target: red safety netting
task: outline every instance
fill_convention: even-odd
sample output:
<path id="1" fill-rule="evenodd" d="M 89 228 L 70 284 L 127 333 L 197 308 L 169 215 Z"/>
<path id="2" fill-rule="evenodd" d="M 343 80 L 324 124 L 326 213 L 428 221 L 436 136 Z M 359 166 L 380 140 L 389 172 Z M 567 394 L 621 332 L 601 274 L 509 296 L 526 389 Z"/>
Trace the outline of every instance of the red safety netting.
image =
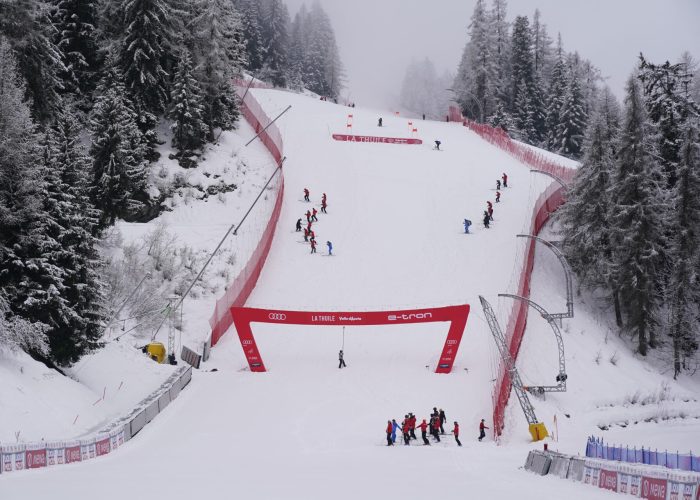
<path id="1" fill-rule="evenodd" d="M 515 158 L 533 168 L 556 176 L 564 182 L 570 184 L 577 170 L 563 166 L 528 147 L 512 140 L 502 129 L 464 119 L 462 124 L 490 143 L 505 151 Z M 559 208 L 565 201 L 564 193 L 565 189 L 559 185 L 553 183 L 539 196 L 534 206 L 530 230 L 530 234 L 537 235 L 549 218 L 550 214 Z M 496 436 L 500 436 L 504 426 L 505 409 L 511 392 L 511 379 L 501 361 L 492 396 L 493 408 L 493 431 Z M 511 357 L 516 361 L 527 323 L 528 305 L 522 301 L 514 301 L 509 315 L 505 336 Z M 534 262 L 535 240 L 530 239 L 526 246 L 524 262 L 520 275 L 516 294 L 528 298 L 530 294 L 530 279 Z M 450 110 L 451 114 L 456 114 L 458 110 Z"/>
<path id="2" fill-rule="evenodd" d="M 535 169 L 544 171 L 557 177 L 568 183 L 572 181 L 576 170 L 559 164 L 534 150 L 522 144 L 515 142 L 508 136 L 506 132 L 499 128 L 495 128 L 485 124 L 481 124 L 465 119 L 463 125 L 476 133 L 485 140 L 505 151 L 515 158 Z"/>
<path id="3" fill-rule="evenodd" d="M 212 330 L 211 345 L 215 345 L 232 324 L 233 320 L 230 310 L 233 306 L 242 307 L 254 288 L 270 249 L 281 210 L 284 190 L 284 180 L 283 173 L 279 171 L 280 180 L 273 209 L 269 220 L 250 258 L 242 270 L 229 286 L 223 296 L 217 300 L 214 312 L 210 319 L 210 325 Z M 262 109 L 251 93 L 247 93 L 241 105 L 241 109 L 244 116 L 258 134 L 271 120 Z M 260 139 L 278 164 L 281 165 L 283 153 L 283 143 L 279 129 L 273 125 L 260 134 Z M 239 94 L 243 93 L 244 89 L 239 89 Z"/>

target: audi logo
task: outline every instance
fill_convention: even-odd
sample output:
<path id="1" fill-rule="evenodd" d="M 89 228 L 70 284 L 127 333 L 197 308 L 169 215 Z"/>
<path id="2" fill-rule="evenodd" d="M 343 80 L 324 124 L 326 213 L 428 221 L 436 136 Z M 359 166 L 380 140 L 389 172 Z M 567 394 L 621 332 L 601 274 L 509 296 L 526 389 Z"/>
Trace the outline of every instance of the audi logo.
<path id="1" fill-rule="evenodd" d="M 242 345 L 250 345 L 252 344 L 252 340 L 242 340 Z"/>
<path id="2" fill-rule="evenodd" d="M 280 313 L 269 313 L 269 316 L 268 316 L 270 320 L 276 320 L 281 321 L 286 319 L 286 314 Z"/>
<path id="3" fill-rule="evenodd" d="M 455 340 L 447 340 L 447 345 L 453 345 L 457 343 L 457 341 Z"/>

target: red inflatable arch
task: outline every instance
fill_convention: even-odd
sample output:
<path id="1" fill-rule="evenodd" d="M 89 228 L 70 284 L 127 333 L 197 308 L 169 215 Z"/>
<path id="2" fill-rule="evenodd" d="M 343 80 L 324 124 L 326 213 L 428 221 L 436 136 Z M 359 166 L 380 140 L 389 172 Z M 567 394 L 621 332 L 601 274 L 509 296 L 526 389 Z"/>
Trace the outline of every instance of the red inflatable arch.
<path id="1" fill-rule="evenodd" d="M 230 307 L 234 324 L 251 371 L 263 373 L 266 369 L 251 330 L 251 322 L 294 325 L 331 325 L 335 326 L 358 325 L 393 325 L 411 323 L 450 322 L 448 333 L 435 373 L 450 373 L 462 338 L 470 308 L 468 304 L 452 306 L 410 310 L 359 312 L 317 312 L 276 310 L 239 307 Z"/>

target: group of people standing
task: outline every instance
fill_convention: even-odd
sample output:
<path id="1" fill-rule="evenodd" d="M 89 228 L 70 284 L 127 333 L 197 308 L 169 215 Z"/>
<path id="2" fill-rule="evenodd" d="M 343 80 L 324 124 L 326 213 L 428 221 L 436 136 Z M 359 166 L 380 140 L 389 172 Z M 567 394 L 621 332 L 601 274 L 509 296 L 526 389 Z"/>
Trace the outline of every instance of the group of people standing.
<path id="1" fill-rule="evenodd" d="M 318 221 L 317 216 L 318 212 L 314 206 L 311 210 L 307 210 L 305 215 L 307 222 L 306 226 L 303 230 L 304 236 L 304 241 L 310 243 L 312 254 L 316 253 L 317 242 L 316 241 L 316 235 L 312 227 L 313 223 Z M 321 212 L 327 215 L 327 198 L 326 193 L 323 192 L 321 202 Z M 302 218 L 299 218 L 296 223 L 295 232 L 302 232 Z M 310 192 L 308 188 L 304 188 L 304 202 L 310 202 Z M 333 246 L 331 241 L 327 241 L 328 255 L 332 255 Z"/>
<path id="2" fill-rule="evenodd" d="M 438 410 L 435 406 L 429 420 L 424 418 L 420 424 L 417 424 L 417 419 L 413 413 L 406 414 L 404 419 L 400 425 L 393 419 L 388 421 L 386 430 L 387 446 L 393 446 L 396 440 L 398 430 L 403 434 L 404 445 L 410 445 L 410 441 L 417 438 L 415 432 L 416 428 L 421 429 L 421 437 L 424 445 L 429 445 L 431 444 L 427 437 L 428 431 L 436 442 L 440 442 L 440 436 L 445 434 L 444 426 L 447 420 L 446 415 L 443 409 Z M 459 447 L 462 446 L 459 437 L 459 425 L 456 420 L 452 432 Z"/>
<path id="3" fill-rule="evenodd" d="M 487 199 L 487 208 L 484 212 L 483 217 L 483 223 L 485 228 L 490 228 L 490 223 L 494 221 L 493 214 L 493 205 L 491 201 Z M 507 186 L 508 176 L 504 171 L 501 178 L 496 181 L 496 189 L 495 202 L 498 203 L 500 202 L 501 194 L 501 186 L 505 188 L 509 187 Z M 463 222 L 465 233 L 469 235 L 469 227 L 473 224 L 470 220 L 465 218 Z"/>

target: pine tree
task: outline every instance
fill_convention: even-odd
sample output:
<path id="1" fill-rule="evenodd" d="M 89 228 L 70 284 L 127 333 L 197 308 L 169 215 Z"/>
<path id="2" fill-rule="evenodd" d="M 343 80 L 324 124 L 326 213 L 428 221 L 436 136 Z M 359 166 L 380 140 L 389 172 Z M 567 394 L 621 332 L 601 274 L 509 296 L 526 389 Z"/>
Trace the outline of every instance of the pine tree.
<path id="1" fill-rule="evenodd" d="M 0 2 L 0 32 L 6 37 L 16 56 L 19 70 L 26 82 L 25 90 L 27 99 L 31 104 L 33 116 L 37 122 L 45 123 L 51 120 L 62 107 L 62 99 L 60 93 L 64 88 L 60 74 L 66 71 L 61 50 L 54 42 L 57 31 L 51 19 L 51 6 L 42 1 L 26 0 L 16 0 L 11 2 Z"/>
<path id="2" fill-rule="evenodd" d="M 262 18 L 262 37 L 265 43 L 262 69 L 260 71 L 260 78 L 268 80 L 275 86 L 282 87 L 286 86 L 287 70 L 287 51 L 289 36 L 290 17 L 286 5 L 280 0 L 267 0 L 267 5 L 263 5 Z"/>
<path id="3" fill-rule="evenodd" d="M 111 224 L 119 217 L 129 217 L 142 207 L 140 199 L 145 188 L 148 162 L 145 158 L 146 150 L 143 138 L 137 126 L 137 117 L 126 94 L 121 73 L 117 67 L 112 67 L 106 74 L 97 91 L 99 96 L 96 100 L 91 120 L 92 136 L 92 144 L 90 154 L 93 159 L 91 193 L 95 206 L 102 211 L 100 218 L 100 227 Z"/>
<path id="4" fill-rule="evenodd" d="M 304 3 L 296 14 L 290 28 L 290 44 L 288 54 L 289 79 L 288 85 L 291 89 L 299 91 L 305 86 L 304 79 L 304 72 L 305 56 L 308 46 L 308 20 L 309 14 Z"/>
<path id="5" fill-rule="evenodd" d="M 56 14 L 57 44 L 64 54 L 67 73 L 63 75 L 67 87 L 75 89 L 78 94 L 87 96 L 89 98 L 97 83 L 96 76 L 99 66 L 97 39 L 95 28 L 97 16 L 96 0 L 58 0 Z"/>
<path id="6" fill-rule="evenodd" d="M 671 226 L 672 234 L 669 251 L 670 274 L 667 288 L 668 296 L 667 301 L 670 305 L 670 333 L 673 345 L 674 379 L 680 374 L 684 364 L 684 358 L 693 355 L 698 349 L 697 317 L 700 300 L 700 289 L 697 263 L 700 262 L 700 186 L 700 120 L 697 115 L 692 115 L 682 126 L 679 136 L 680 144 L 678 169 L 676 169 L 677 181 L 672 189 L 671 198 L 673 205 Z"/>
<path id="7" fill-rule="evenodd" d="M 505 108 L 502 102 L 498 102 L 495 112 L 490 119 L 489 123 L 492 127 L 501 129 L 508 133 L 508 132 L 514 128 L 512 118 L 506 113 Z"/>
<path id="8" fill-rule="evenodd" d="M 540 18 L 541 14 L 536 8 L 533 18 L 532 30 L 533 44 L 534 68 L 534 76 L 539 77 L 542 82 L 547 80 L 551 71 L 552 59 L 551 49 L 552 41 L 547 32 L 546 25 L 541 22 Z"/>
<path id="9" fill-rule="evenodd" d="M 236 0 L 235 5 L 241 14 L 242 32 L 243 39 L 245 42 L 246 68 L 254 74 L 262 68 L 265 55 L 265 51 L 262 32 L 261 23 L 262 17 L 258 0 Z"/>
<path id="10" fill-rule="evenodd" d="M 517 16 L 513 24 L 511 51 L 511 62 L 512 66 L 511 79 L 511 92 L 513 103 L 517 98 L 518 92 L 518 88 L 523 81 L 528 90 L 532 89 L 534 72 L 532 34 L 530 28 L 529 21 L 526 16 Z"/>
<path id="11" fill-rule="evenodd" d="M 124 20 L 125 32 L 120 54 L 120 63 L 127 89 L 131 94 L 139 112 L 149 113 L 156 116 L 165 110 L 169 94 L 168 74 L 163 66 L 169 47 L 174 45 L 176 37 L 172 0 L 122 0 L 122 15 Z M 150 117 L 146 127 L 151 128 L 156 125 Z"/>
<path id="12" fill-rule="evenodd" d="M 656 174 L 659 169 L 654 156 L 650 127 L 645 110 L 641 91 L 633 76 L 627 82 L 625 104 L 625 115 L 621 133 L 619 154 L 609 198 L 613 204 L 610 210 L 614 273 L 618 281 L 616 285 L 627 317 L 627 326 L 633 335 L 637 336 L 639 353 L 646 356 L 648 347 L 655 347 L 655 329 L 657 325 L 660 300 L 660 264 L 663 260 L 663 240 L 667 201 L 663 188 L 664 179 Z"/>
<path id="13" fill-rule="evenodd" d="M 98 276 L 100 261 L 95 247 L 96 239 L 93 235 L 97 222 L 98 213 L 89 202 L 86 179 L 90 168 L 90 159 L 80 142 L 80 126 L 70 113 L 62 113 L 53 128 L 47 131 L 44 143 L 43 180 L 43 192 L 44 216 L 40 228 L 44 241 L 41 250 L 31 262 L 34 270 L 43 271 L 43 283 L 48 285 L 39 290 L 28 289 L 25 303 L 31 316 L 50 326 L 48 334 L 51 358 L 59 364 L 65 364 L 76 361 L 81 355 L 99 346 L 102 316 L 101 310 L 102 286 Z"/>
<path id="14" fill-rule="evenodd" d="M 615 143 L 618 139 L 619 125 L 614 111 L 608 107 L 607 103 L 601 102 L 601 108 L 592 118 L 586 133 L 583 158 L 572 185 L 568 190 L 566 203 L 557 213 L 557 219 L 563 224 L 563 247 L 569 264 L 579 278 L 582 285 L 594 288 L 599 287 L 607 287 L 613 284 L 611 255 L 612 251 L 610 236 L 611 225 L 609 209 L 612 203 L 609 197 L 612 184 L 612 174 L 615 167 Z"/>
<path id="15" fill-rule="evenodd" d="M 183 49 L 180 59 L 180 64 L 177 71 L 171 95 L 171 108 L 168 116 L 173 122 L 170 127 L 173 132 L 172 145 L 180 151 L 180 163 L 190 167 L 188 158 L 192 155 L 193 151 L 199 149 L 206 141 L 206 137 L 209 130 L 204 120 L 204 106 L 202 105 L 201 90 L 193 76 L 191 57 L 187 49 Z"/>
<path id="16" fill-rule="evenodd" d="M 531 94 L 525 81 L 522 79 L 516 93 L 514 123 L 518 138 L 520 140 L 527 143 L 535 143 L 537 140 L 537 132 L 535 127 L 534 114 L 531 98 Z"/>
<path id="17" fill-rule="evenodd" d="M 509 84 L 510 66 L 510 51 L 509 24 L 506 20 L 507 8 L 507 0 L 493 0 L 493 5 L 489 14 L 490 20 L 490 28 L 492 39 L 492 46 L 491 51 L 493 60 L 492 69 L 493 69 L 492 82 L 493 88 L 490 92 L 494 97 L 496 109 L 498 108 L 499 102 L 505 114 L 512 106 Z"/>
<path id="18" fill-rule="evenodd" d="M 547 98 L 547 108 L 545 122 L 545 131 L 547 135 L 547 149 L 551 151 L 558 151 L 561 143 L 561 139 L 559 135 L 559 127 L 561 115 L 561 111 L 565 101 L 567 85 L 566 78 L 566 70 L 561 39 L 561 34 L 558 38 L 557 56 L 552 70 L 549 88 Z"/>
<path id="19" fill-rule="evenodd" d="M 192 23 L 196 28 L 196 46 L 195 59 L 197 63 L 196 73 L 198 82 L 202 89 L 201 97 L 204 108 L 204 119 L 208 129 L 208 140 L 214 140 L 214 129 L 228 130 L 233 128 L 239 115 L 238 107 L 231 83 L 231 78 L 240 74 L 245 61 L 244 47 L 239 16 L 227 0 L 207 0 L 202 6 L 202 10 Z"/>
<path id="20" fill-rule="evenodd" d="M 490 34 L 487 12 L 483 0 L 477 0 L 472 16 L 469 28 L 470 42 L 472 46 L 470 70 L 473 76 L 473 83 L 472 96 L 460 96 L 461 101 L 466 103 L 473 98 L 480 102 L 481 114 L 478 120 L 483 121 L 485 117 L 490 115 L 492 110 L 490 93 L 493 86 L 491 80 L 493 73 L 491 51 L 492 40 Z M 463 109 L 468 107 L 462 104 Z"/>
<path id="21" fill-rule="evenodd" d="M 7 40 L 0 36 L 0 131 L 0 220 L 0 287 L 4 310 L 0 315 L 12 325 L 25 329 L 27 333 L 32 335 L 32 341 L 23 342 L 10 333 L 2 334 L 6 341 L 40 356 L 46 354 L 43 332 L 49 327 L 30 316 L 25 308 L 26 288 L 41 288 L 29 275 L 31 271 L 29 260 L 32 256 L 32 250 L 38 246 L 36 227 L 45 219 L 42 211 L 41 192 L 42 180 L 39 166 L 40 152 L 30 109 L 24 98 L 25 91 L 14 54 Z"/>
<path id="22" fill-rule="evenodd" d="M 577 77 L 573 71 L 570 71 L 567 91 L 560 112 L 557 137 L 559 142 L 559 146 L 558 153 L 571 158 L 579 158 L 581 153 L 587 117 L 584 112 L 583 105 L 583 101 Z"/>

